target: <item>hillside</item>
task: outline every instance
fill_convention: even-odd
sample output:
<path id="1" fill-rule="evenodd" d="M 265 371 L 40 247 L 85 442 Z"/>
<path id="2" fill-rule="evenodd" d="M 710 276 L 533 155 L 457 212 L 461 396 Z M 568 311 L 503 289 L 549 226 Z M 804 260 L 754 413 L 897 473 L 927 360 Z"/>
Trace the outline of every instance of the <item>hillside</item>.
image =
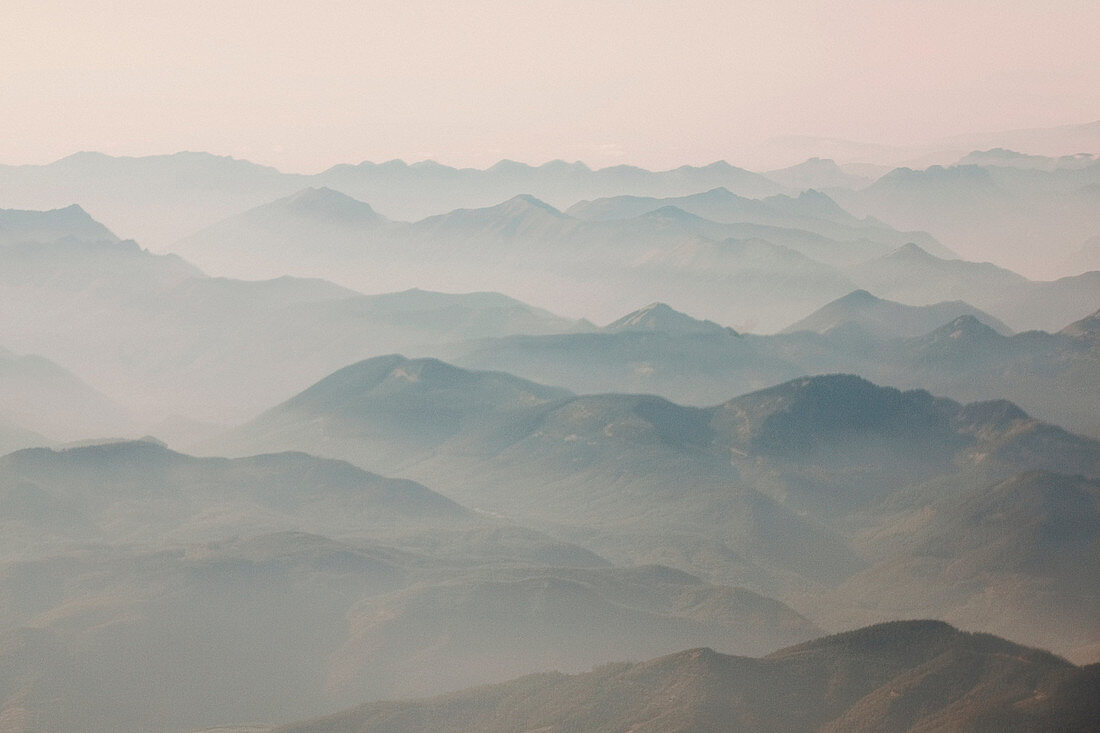
<path id="1" fill-rule="evenodd" d="M 708 649 L 695 649 L 641 663 L 608 665 L 580 675 L 544 674 L 433 699 L 369 704 L 336 715 L 276 729 L 280 733 L 401 733 L 431 729 L 486 733 L 520 730 L 642 731 L 656 733 L 728 731 L 791 731 L 1042 730 L 1087 731 L 1100 713 L 1094 693 L 1098 681 L 1095 667 L 1077 668 L 1056 657 L 988 635 L 964 633 L 942 623 L 913 621 L 884 624 L 811 642 L 758 659 L 725 656 Z"/>
<path id="2" fill-rule="evenodd" d="M 663 303 L 654 303 L 628 314 L 606 326 L 603 330 L 611 333 L 624 332 L 657 332 L 682 335 L 687 334 L 710 334 L 727 333 L 733 331 L 708 320 L 699 320 L 677 311 Z"/>
<path id="3" fill-rule="evenodd" d="M 723 582 L 738 582 L 764 593 L 809 604 L 815 595 L 889 559 L 889 548 L 861 544 L 860 533 L 890 527 L 896 518 L 881 506 L 917 486 L 951 485 L 961 494 L 1036 469 L 1100 478 L 1100 444 L 1039 421 L 1006 401 L 962 404 L 917 390 L 903 392 L 844 375 L 803 378 L 706 408 L 683 407 L 656 397 L 608 394 L 573 397 L 509 377 L 393 358 L 356 365 L 216 441 L 219 449 L 246 453 L 298 445 L 318 453 L 364 462 L 429 483 L 467 505 L 498 513 L 593 549 L 613 561 L 669 563 Z M 1010 627 L 1023 638 L 1040 638 L 1063 651 L 1094 635 L 1086 623 L 1063 624 L 1056 638 L 1044 637 L 1041 622 Z M 966 581 L 992 592 L 1007 579 L 975 568 Z M 984 619 L 990 629 L 1005 631 L 1018 607 L 1007 601 L 1000 614 Z M 1025 572 L 1035 583 L 1051 582 L 1054 567 L 1038 564 Z M 425 398 L 439 417 L 428 432 L 419 427 Z M 951 605 L 928 607 L 892 607 L 891 612 L 950 613 Z M 818 612 L 844 619 L 846 602 L 839 595 L 836 606 Z M 1053 559 L 1055 545 L 1037 544 L 1036 552 Z M 961 538 L 968 530 L 960 524 L 943 530 Z M 449 385 L 466 385 L 452 394 Z"/>
<path id="4" fill-rule="evenodd" d="M 731 652 L 757 653 L 819 634 L 816 625 L 775 600 L 662 567 L 616 567 L 587 550 L 459 505 L 417 483 L 370 474 L 345 463 L 295 452 L 228 459 L 185 456 L 148 441 L 21 450 L 0 458 L 0 545 L 0 721 L 30 716 L 49 729 L 97 731 L 177 729 L 271 716 L 289 720 L 370 697 L 438 693 L 474 682 L 491 682 L 552 667 L 583 670 L 624 649 L 642 657 L 706 642 Z"/>

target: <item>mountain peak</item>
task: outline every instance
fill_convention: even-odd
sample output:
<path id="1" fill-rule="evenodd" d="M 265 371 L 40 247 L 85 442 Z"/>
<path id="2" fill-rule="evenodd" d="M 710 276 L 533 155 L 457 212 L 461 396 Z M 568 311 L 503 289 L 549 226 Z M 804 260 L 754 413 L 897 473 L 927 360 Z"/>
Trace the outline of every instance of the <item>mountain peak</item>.
<path id="1" fill-rule="evenodd" d="M 0 233 L 4 240 L 49 243 L 70 238 L 85 242 L 119 242 L 118 237 L 96 220 L 79 205 L 74 203 L 66 207 L 43 211 L 11 209 L 0 209 Z"/>
<path id="2" fill-rule="evenodd" d="M 700 320 L 678 311 L 661 302 L 654 302 L 617 320 L 606 326 L 604 330 L 609 332 L 642 331 L 660 332 L 674 334 L 735 333 L 735 332 L 709 320 Z"/>
<path id="3" fill-rule="evenodd" d="M 369 204 L 327 187 L 308 187 L 278 202 L 283 207 L 301 214 L 345 221 L 376 222 L 385 220 Z"/>
<path id="4" fill-rule="evenodd" d="M 687 198 L 689 198 L 701 201 L 721 201 L 740 200 L 745 198 L 735 194 L 727 188 L 723 186 L 719 186 Z"/>
<path id="5" fill-rule="evenodd" d="M 502 173 L 524 171 L 529 171 L 532 167 L 528 164 L 508 159 L 502 159 L 487 169 L 486 170 L 490 172 Z"/>
<path id="6" fill-rule="evenodd" d="M 937 258 L 918 245 L 912 242 L 908 242 L 900 247 L 888 256 L 892 258 L 903 259 L 918 259 L 927 261 L 937 259 Z"/>
<path id="7" fill-rule="evenodd" d="M 891 647 L 904 648 L 919 644 L 926 644 L 934 639 L 947 640 L 964 636 L 964 634 L 949 624 L 939 620 L 904 620 L 885 622 L 851 631 L 830 635 L 771 653 L 766 659 L 780 659 L 828 648 L 839 648 L 853 651 L 866 650 L 874 650 L 880 653 Z"/>
<path id="8" fill-rule="evenodd" d="M 542 211 L 548 213 L 558 218 L 564 218 L 565 214 L 554 207 L 529 194 L 519 194 L 493 208 L 499 212 L 509 215 L 520 215 Z"/>
<path id="9" fill-rule="evenodd" d="M 874 304 L 883 301 L 868 291 L 863 289 L 857 289 L 835 301 L 836 303 L 855 304 Z"/>
<path id="10" fill-rule="evenodd" d="M 1100 309 L 1090 315 L 1065 327 L 1060 333 L 1073 338 L 1094 343 L 1100 343 Z"/>
<path id="11" fill-rule="evenodd" d="M 866 290 L 856 290 L 823 306 L 810 315 L 785 329 L 783 333 L 809 331 L 825 334 L 846 326 L 853 326 L 866 333 L 884 338 L 917 337 L 928 335 L 947 323 L 952 324 L 954 329 L 974 330 L 969 319 L 973 319 L 1001 334 L 1008 335 L 1012 331 L 997 319 L 963 301 L 947 301 L 924 306 L 913 306 L 876 297 Z"/>
<path id="12" fill-rule="evenodd" d="M 522 393 L 535 400 L 548 401 L 570 395 L 567 391 L 530 382 L 502 372 L 467 370 L 433 358 L 410 359 L 398 353 L 367 359 L 340 369 L 284 403 L 286 407 L 297 409 L 323 407 L 355 410 L 355 403 L 370 394 L 391 394 L 399 391 L 412 390 L 422 394 L 443 390 L 457 390 L 472 399 L 477 390 L 484 388 L 501 394 Z"/>
<path id="13" fill-rule="evenodd" d="M 990 326 L 983 323 L 975 316 L 967 314 L 960 316 L 920 338 L 925 347 L 944 349 L 950 351 L 978 345 L 992 345 L 1004 341 L 1006 337 Z"/>

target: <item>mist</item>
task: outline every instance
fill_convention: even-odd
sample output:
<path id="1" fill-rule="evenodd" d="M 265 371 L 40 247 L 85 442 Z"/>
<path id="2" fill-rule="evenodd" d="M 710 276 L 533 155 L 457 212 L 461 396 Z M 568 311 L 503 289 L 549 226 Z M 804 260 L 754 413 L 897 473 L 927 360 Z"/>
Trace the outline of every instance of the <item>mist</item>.
<path id="1" fill-rule="evenodd" d="M 1100 598 L 1100 90 L 1092 4 L 888 3 L 475 3 L 211 5 L 10 4 L 1 9 L 0 104 L 7 125 L 0 146 L 0 729 L 17 733 L 418 733 L 422 731 L 587 731 L 1092 730 L 1099 718 Z"/>

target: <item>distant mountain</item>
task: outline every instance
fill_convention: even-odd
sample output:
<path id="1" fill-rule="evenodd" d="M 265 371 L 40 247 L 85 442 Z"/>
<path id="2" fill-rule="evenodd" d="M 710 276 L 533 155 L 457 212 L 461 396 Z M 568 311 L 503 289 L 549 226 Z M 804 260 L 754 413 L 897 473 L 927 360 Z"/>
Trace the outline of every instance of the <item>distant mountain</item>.
<path id="1" fill-rule="evenodd" d="M 538 236 L 547 234 L 547 229 L 552 230 L 555 235 L 562 222 L 567 222 L 571 219 L 557 209 L 529 194 L 521 194 L 493 206 L 475 209 L 460 209 L 427 218 L 417 223 L 416 228 L 425 236 L 445 236 L 480 235 L 487 233 L 514 235 L 532 234 Z"/>
<path id="2" fill-rule="evenodd" d="M 788 188 L 797 190 L 842 188 L 855 189 L 861 188 L 871 183 L 873 178 L 855 175 L 844 171 L 834 160 L 813 157 L 800 164 L 777 170 L 769 171 L 763 174 L 770 179 Z"/>
<path id="3" fill-rule="evenodd" d="M 0 415 L 28 430 L 49 435 L 63 441 L 126 434 L 132 427 L 124 411 L 103 395 L 60 366 L 42 357 L 30 355 L 20 356 L 0 348 Z"/>
<path id="4" fill-rule="evenodd" d="M 492 445 L 509 437 L 500 427 L 531 412 L 532 408 L 569 398 L 571 393 L 525 381 L 504 373 L 466 371 L 433 359 L 410 359 L 397 355 L 374 358 L 342 368 L 276 408 L 256 418 L 236 446 L 251 444 L 294 443 L 310 451 L 323 445 L 327 455 L 355 454 L 358 461 L 392 471 L 430 456 L 438 448 L 452 439 L 483 440 Z M 303 422 L 312 423 L 309 438 L 294 436 Z M 211 448 L 223 442 L 220 437 L 209 444 Z"/>
<path id="5" fill-rule="evenodd" d="M 592 326 L 565 319 L 502 295 L 490 293 L 448 294 L 413 290 L 370 297 L 320 280 L 285 278 L 256 282 L 207 277 L 175 255 L 155 255 L 130 242 L 88 243 L 66 240 L 48 244 L 32 243 L 0 247 L 0 343 L 21 352 L 37 354 L 79 370 L 79 377 L 93 383 L 113 400 L 130 409 L 139 423 L 154 424 L 173 414 L 208 423 L 233 423 L 297 392 L 336 368 L 359 359 L 402 349 L 422 353 L 429 347 L 458 340 L 524 333 L 536 334 L 574 331 Z"/>
<path id="6" fill-rule="evenodd" d="M 117 242 L 118 238 L 109 230 L 90 216 L 79 206 L 74 204 L 65 208 L 46 211 L 31 211 L 0 209 L 0 245 L 33 242 L 51 243 L 63 239 L 74 239 L 87 242 Z"/>
<path id="7" fill-rule="evenodd" d="M 641 298 L 655 298 L 739 328 L 777 329 L 856 288 L 915 306 L 962 299 L 1019 329 L 1040 327 L 1051 331 L 1098 306 L 1091 275 L 1040 285 L 995 265 L 936 257 L 950 253 L 926 234 L 899 232 L 873 219 L 857 220 L 825 195 L 808 190 L 796 198 L 779 195 L 760 200 L 744 198 L 722 188 L 678 198 L 620 196 L 576 204 L 565 213 L 527 194 L 488 208 L 458 210 L 410 224 L 381 221 L 368 206 L 330 191 L 298 196 L 359 212 L 363 217 L 338 215 L 322 224 L 313 210 L 301 208 L 295 196 L 243 214 L 180 242 L 181 252 L 228 275 L 292 273 L 329 278 L 358 289 L 376 289 L 397 283 L 449 290 L 503 289 L 554 309 L 607 320 Z M 973 167 L 973 175 L 983 180 L 992 174 Z"/>
<path id="8" fill-rule="evenodd" d="M 51 445 L 54 441 L 42 435 L 15 424 L 5 416 L 0 416 L 0 452 L 9 452 L 26 448 Z"/>
<path id="9" fill-rule="evenodd" d="M 676 334 L 692 334 L 732 332 L 733 331 L 709 320 L 698 320 L 675 310 L 663 303 L 652 303 L 605 326 L 603 330 L 610 333 L 639 331 L 646 332 L 658 332 Z"/>
<path id="10" fill-rule="evenodd" d="M 1096 155 L 1085 153 L 1055 157 L 1025 154 L 1003 148 L 993 148 L 986 150 L 976 150 L 966 155 L 958 161 L 957 165 L 971 165 L 1000 166 L 1050 171 L 1063 168 L 1070 169 L 1078 169 L 1088 167 L 1097 161 Z"/>
<path id="11" fill-rule="evenodd" d="M 1100 711 L 1094 691 L 1100 681 L 1096 667 L 1076 667 L 1049 653 L 1024 647 L 990 635 L 965 633 L 935 621 L 907 621 L 878 625 L 805 643 L 758 659 L 724 656 L 704 647 L 645 662 L 608 665 L 580 675 L 543 674 L 427 700 L 370 703 L 331 716 L 275 729 L 279 733 L 408 733 L 425 730 L 490 733 L 520 730 L 623 730 L 670 733 L 709 733 L 734 729 L 750 731 L 896 731 L 919 730 L 1089 731 Z"/>
<path id="12" fill-rule="evenodd" d="M 382 224 L 389 221 L 376 212 L 367 204 L 328 188 L 307 188 L 293 195 L 251 211 L 260 212 L 266 209 L 274 213 L 278 212 L 295 213 L 316 218 L 319 224 L 329 224 L 345 222 L 351 222 L 363 224 Z"/>
<path id="13" fill-rule="evenodd" d="M 165 245 L 218 220 L 300 189 L 309 184 L 307 177 L 285 174 L 274 169 L 234 158 L 198 152 L 189 152 L 141 157 L 116 157 L 94 152 L 80 152 L 47 165 L 0 166 L 0 199 L 5 205 L 33 209 L 51 209 L 77 202 L 113 230 L 161 251 Z"/>
<path id="14" fill-rule="evenodd" d="M 962 315 L 971 315 L 1003 335 L 1011 334 L 1011 329 L 997 319 L 962 301 L 945 302 L 924 306 L 910 306 L 876 297 L 864 290 L 858 290 L 828 304 L 806 318 L 788 327 L 784 332 L 811 331 L 824 334 L 833 329 L 855 326 L 873 335 L 886 338 L 909 337 L 923 335 Z"/>
<path id="15" fill-rule="evenodd" d="M 1051 278 L 1078 273 L 1063 269 L 1063 262 L 1075 246 L 1100 232 L 1100 162 L 1094 161 L 1082 167 L 1059 167 L 1049 170 L 998 164 L 935 166 L 922 170 L 898 168 L 860 191 L 834 191 L 839 204 L 858 215 L 871 215 L 898 228 L 925 230 L 968 259 L 993 261 L 1035 277 Z"/>
<path id="16" fill-rule="evenodd" d="M 1056 334 L 1033 331 L 1006 337 L 977 318 L 996 323 L 990 316 L 962 315 L 911 338 L 894 335 L 913 316 L 918 324 L 930 314 L 948 316 L 957 311 L 953 305 L 943 311 L 898 305 L 853 293 L 838 303 L 844 307 L 816 324 L 824 333 L 797 330 L 773 336 L 746 334 L 654 332 L 582 333 L 485 339 L 438 348 L 435 352 L 459 365 L 476 369 L 501 369 L 542 383 L 563 386 L 581 394 L 620 391 L 656 394 L 679 403 L 706 407 L 734 395 L 773 386 L 800 376 L 836 372 L 858 374 L 877 383 L 907 388 L 925 388 L 963 402 L 1009 398 L 1040 418 L 1100 438 L 1100 376 L 1100 350 L 1091 338 L 1093 317 L 1086 318 Z M 853 308 L 849 298 L 877 313 L 881 302 L 890 318 L 883 323 L 862 318 L 864 307 Z"/>
<path id="17" fill-rule="evenodd" d="M 456 343 L 436 350 L 443 358 L 470 369 L 500 369 L 541 383 L 566 387 L 578 393 L 626 392 L 656 394 L 676 402 L 698 406 L 712 405 L 730 396 L 763 388 L 806 374 L 838 370 L 843 356 L 838 350 L 794 344 L 794 353 L 786 353 L 778 338 L 699 328 L 688 330 L 625 330 L 538 336 L 516 336 Z M 845 371 L 859 371 L 854 365 Z"/>
<path id="18" fill-rule="evenodd" d="M 524 192 L 559 207 L 565 207 L 579 199 L 628 193 L 636 195 L 665 196 L 682 195 L 723 185 L 741 195 L 753 197 L 772 195 L 783 191 L 782 187 L 761 175 L 721 162 L 700 167 L 684 166 L 668 171 L 651 171 L 625 165 L 593 170 L 581 163 L 550 162 L 538 167 L 512 161 L 502 161 L 485 170 L 456 169 L 430 162 L 407 165 L 401 161 L 336 166 L 316 176 L 315 180 L 361 199 L 374 202 L 390 217 L 411 220 L 460 208 L 481 208 Z"/>
<path id="19" fill-rule="evenodd" d="M 173 242 L 231 216 L 306 188 L 327 188 L 373 204 L 388 218 L 414 220 L 460 208 L 481 208 L 526 192 L 563 208 L 577 200 L 625 193 L 654 196 L 682 195 L 721 186 L 746 196 L 765 196 L 783 192 L 783 187 L 760 175 L 723 163 L 656 172 L 625 165 L 592 171 L 582 163 L 555 161 L 537 167 L 505 160 L 485 170 L 453 168 L 429 161 L 409 165 L 402 161 L 337 166 L 316 175 L 289 174 L 243 160 L 197 152 L 141 157 L 116 157 L 85 151 L 46 165 L 0 166 L 0 205 L 39 210 L 79 203 L 116 231 L 161 251 Z"/>
<path id="20" fill-rule="evenodd" d="M 71 291 L 87 289 L 119 299 L 153 286 L 169 287 L 202 274 L 198 269 L 174 255 L 156 255 L 142 249 L 134 241 L 83 241 L 72 238 L 64 238 L 50 242 L 24 242 L 0 247 L 0 258 L 5 266 L 0 272 L 0 286 L 22 288 L 40 288 L 44 290 Z M 7 300 L 14 307 L 20 306 L 20 301 L 9 296 Z"/>
<path id="21" fill-rule="evenodd" d="M 1085 240 L 1080 247 L 1068 254 L 1064 261 L 1065 272 L 1088 272 L 1100 270 L 1100 234 Z"/>
<path id="22" fill-rule="evenodd" d="M 457 210 L 411 223 L 347 220 L 324 223 L 286 199 L 228 219 L 178 243 L 178 251 L 215 273 L 239 277 L 282 273 L 325 278 L 362 291 L 401 286 L 434 288 L 445 291 L 501 290 L 554 310 L 607 321 L 641 299 L 659 299 L 720 321 L 735 316 L 744 324 L 766 321 L 766 327 L 779 327 L 785 314 L 801 315 L 851 289 L 852 283 L 835 269 L 834 264 L 850 265 L 887 252 L 905 237 L 879 226 L 858 222 L 855 229 L 842 222 L 855 221 L 821 194 L 805 194 L 796 199 L 774 197 L 761 201 L 740 198 L 721 188 L 716 195 L 745 203 L 745 220 L 728 224 L 705 220 L 652 198 L 654 209 L 635 216 L 594 221 L 573 217 L 526 193 L 489 207 Z M 836 229 L 843 242 L 797 226 L 808 226 L 815 221 L 820 229 Z M 753 223 L 757 221 L 782 221 L 786 226 Z M 326 193 L 326 200 L 342 195 Z"/>
<path id="23" fill-rule="evenodd" d="M 988 297 L 989 292 L 1021 286 L 1028 281 L 1023 276 L 987 262 L 980 263 L 937 257 L 914 243 L 908 243 L 885 256 L 851 268 L 852 275 L 859 281 L 867 284 L 867 289 L 884 297 L 897 297 L 904 301 L 920 301 L 943 294 L 940 300 L 949 300 L 946 295 L 969 289 L 977 295 Z"/>
<path id="24" fill-rule="evenodd" d="M 682 197 L 656 198 L 621 196 L 577 203 L 565 212 L 574 217 L 589 221 L 603 221 L 636 217 L 669 205 L 711 221 L 724 224 L 747 224 L 803 230 L 838 241 L 870 240 L 884 247 L 896 247 L 908 241 L 918 241 L 925 246 L 946 256 L 952 256 L 950 251 L 922 232 L 899 232 L 873 220 L 860 220 L 843 209 L 826 195 L 814 190 L 804 191 L 796 197 L 777 195 L 762 199 L 752 199 L 736 195 L 722 187 L 705 192 Z"/>
<path id="25" fill-rule="evenodd" d="M 1002 311 L 1005 322 L 1022 324 L 1021 328 L 1038 328 L 1051 331 L 1056 330 L 1063 324 L 1095 310 L 1100 303 L 1097 293 L 1100 289 L 1100 269 L 1080 274 L 1049 281 L 1037 281 L 1022 289 L 1021 293 L 1006 292 L 995 306 L 987 309 L 993 312 Z"/>
<path id="26" fill-rule="evenodd" d="M 913 305 L 930 305 L 941 301 L 964 300 L 1002 320 L 1016 330 L 1041 329 L 1055 332 L 1066 323 L 1100 306 L 1100 271 L 1048 282 L 1031 281 L 1016 273 L 986 262 L 981 263 L 939 258 L 914 244 L 908 244 L 888 255 L 847 269 L 845 273 L 865 289 L 881 297 Z"/>
<path id="27" fill-rule="evenodd" d="M 976 134 L 972 133 L 952 137 L 939 142 L 970 150 L 978 150 L 994 148 L 1002 148 L 1024 152 L 1035 155 L 1056 156 L 1084 151 L 1092 151 L 1100 149 L 1100 120 L 1079 124 L 1064 125 L 1046 128 L 1023 129 Z"/>
<path id="28" fill-rule="evenodd" d="M 305 188 L 294 194 L 243 212 L 205 228 L 180 241 L 174 248 L 186 256 L 194 256 L 201 265 L 212 272 L 249 279 L 278 277 L 289 274 L 316 275 L 325 269 L 306 271 L 288 266 L 290 262 L 317 259 L 336 267 L 348 257 L 358 253 L 368 244 L 366 239 L 390 223 L 369 205 L 328 188 Z"/>

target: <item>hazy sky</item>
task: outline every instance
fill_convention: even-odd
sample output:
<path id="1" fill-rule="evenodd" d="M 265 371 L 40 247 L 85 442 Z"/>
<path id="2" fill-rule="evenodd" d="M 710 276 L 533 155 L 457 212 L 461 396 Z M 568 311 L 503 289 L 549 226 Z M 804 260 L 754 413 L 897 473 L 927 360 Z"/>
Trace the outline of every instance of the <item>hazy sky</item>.
<path id="1" fill-rule="evenodd" d="M 658 167 L 744 157 L 751 145 L 776 135 L 810 135 L 904 144 L 965 132 L 1049 126 L 1100 120 L 1100 3 L 1095 0 L 895 0 L 723 2 L 681 0 L 497 1 L 200 1 L 0 0 L 0 163 L 43 163 L 82 149 L 134 155 L 197 149 L 247 158 L 293 171 L 312 172 L 337 162 L 400 158 L 482 166 L 504 157 L 533 162 L 561 158 L 603 165 L 626 162 Z"/>

